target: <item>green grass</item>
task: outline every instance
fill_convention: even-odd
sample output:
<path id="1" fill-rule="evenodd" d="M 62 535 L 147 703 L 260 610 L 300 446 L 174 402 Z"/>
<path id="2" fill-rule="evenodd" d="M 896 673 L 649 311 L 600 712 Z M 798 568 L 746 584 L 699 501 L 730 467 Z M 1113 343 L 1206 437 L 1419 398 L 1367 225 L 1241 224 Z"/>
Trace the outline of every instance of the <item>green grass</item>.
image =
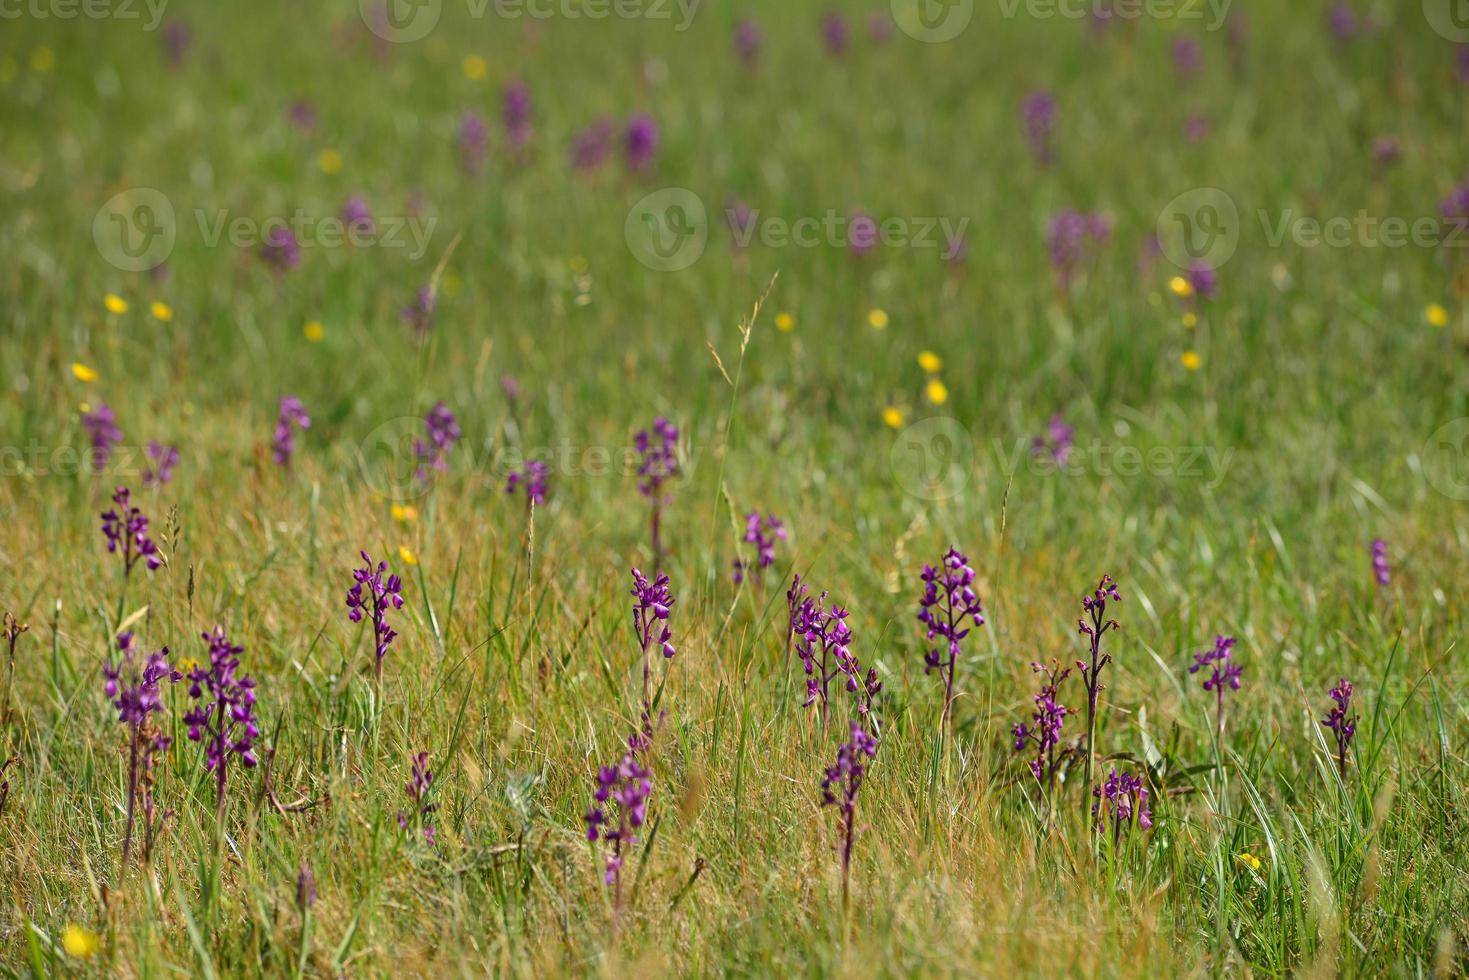
<path id="1" fill-rule="evenodd" d="M 12 789 L 0 819 L 0 975 L 622 975 L 1455 975 L 1468 969 L 1463 588 L 1469 521 L 1433 432 L 1469 414 L 1464 309 L 1454 248 L 1272 245 L 1265 231 L 1283 215 L 1428 217 L 1462 175 L 1466 90 L 1452 79 L 1453 49 L 1406 6 L 1374 5 L 1382 29 L 1341 49 L 1325 32 L 1324 5 L 1253 1 L 1244 63 L 1232 70 L 1224 32 L 1204 33 L 1205 74 L 1177 84 L 1167 50 L 1180 24 L 1146 20 L 1097 42 L 1073 20 L 999 17 L 985 4 L 955 42 L 871 44 L 861 10 L 845 62 L 819 52 L 819 11 L 751 0 L 767 39 L 755 76 L 729 50 L 736 9 L 709 6 L 681 33 L 668 21 L 474 18 L 453 2 L 430 37 L 377 58 L 353 4 L 171 8 L 196 34 L 184 69 L 167 71 L 157 35 L 125 21 L 22 17 L 0 35 L 0 428 L 0 606 L 25 621 L 0 748 Z M 120 866 L 128 759 L 99 671 L 120 621 L 137 614 L 140 644 L 197 659 L 215 622 L 245 646 L 271 762 L 276 809 L 258 771 L 235 776 L 222 839 L 199 747 L 180 737 L 161 765 L 157 795 L 169 813 L 151 866 Z M 679 656 L 667 669 L 649 829 L 627 866 L 627 906 L 615 917 L 582 823 L 597 766 L 614 761 L 637 716 L 641 674 L 629 615 L 628 567 L 650 565 L 646 506 L 624 464 L 633 433 L 661 412 L 683 427 L 688 467 L 665 517 Z M 1097 747 L 1151 773 L 1156 826 L 1113 853 L 1089 834 L 1080 771 L 1068 772 L 1057 822 L 1045 833 L 1007 731 L 1030 711 L 1031 661 L 1082 657 L 1078 599 L 1105 570 L 1123 591 Z M 835 815 L 818 807 L 820 779 L 842 736 L 845 701 L 823 732 L 785 653 L 785 582 L 794 571 L 850 608 L 858 656 L 882 674 L 882 745 L 861 795 L 849 907 L 842 907 Z M 732 194 L 783 220 L 860 208 L 880 217 L 968 219 L 969 260 L 953 272 L 933 249 L 764 248 L 733 257 L 720 212 Z M 248 249 L 208 243 L 195 216 L 335 215 L 348 193 L 363 193 L 380 221 L 399 218 L 421 190 L 426 248 L 306 248 L 300 268 L 275 279 Z M 1199 186 L 1225 189 L 1242 215 L 1240 243 L 1192 331 L 1181 325 L 1167 261 L 1140 275 L 1135 258 L 1168 200 Z M 954 543 L 972 557 L 988 619 L 961 658 L 952 739 L 939 737 L 942 683 L 924 673 L 918 572 Z M 117 192 L 142 185 L 164 193 L 180 220 L 166 280 L 118 270 L 93 244 L 93 215 Z M 169 563 L 126 584 L 97 527 L 112 486 L 137 483 L 147 440 L 177 443 L 184 459 L 171 485 L 139 494 Z M 638 263 L 623 236 L 632 204 L 664 185 L 691 189 L 711 211 L 709 248 L 689 270 L 661 274 Z M 408 524 L 392 518 L 381 451 L 441 399 L 458 414 L 466 437 Z M 564 148 L 593 119 L 644 110 L 659 119 L 664 143 L 652 176 L 573 175 Z M 362 548 L 403 572 L 405 604 L 379 691 L 370 647 L 342 604 Z M 1046 267 L 1045 222 L 1064 205 L 1110 213 L 1116 229 L 1100 260 L 1063 302 Z M 728 573 L 750 508 L 781 515 L 792 532 L 765 587 L 733 588 Z M 955 439 L 957 493 L 917 493 L 912 438 L 882 422 L 889 405 Z M 1211 699 L 1186 667 L 1217 633 L 1236 635 L 1246 680 L 1215 743 Z M 517 76 L 531 85 L 538 133 L 530 161 L 506 161 L 498 128 L 500 84 Z M 1361 729 L 1343 782 L 1318 722 L 1338 676 L 1357 682 Z M 114 407 L 126 439 L 108 474 L 77 472 L 81 403 Z M 1016 118 L 1021 96 L 1041 86 L 1059 99 L 1056 168 L 1031 163 Z M 412 753 L 432 754 L 439 846 L 398 830 Z M 552 500 L 533 519 L 502 490 L 506 462 L 537 454 L 553 460 Z M 1027 445 L 1057 410 L 1077 428 L 1079 464 L 1061 473 L 1031 464 Z M 279 397 L 301 397 L 313 420 L 289 472 L 268 451 Z M 474 180 L 460 173 L 454 131 L 468 107 L 492 120 L 490 162 Z M 420 345 L 398 314 L 443 261 L 436 326 Z M 947 403 L 926 401 L 919 351 L 940 353 Z M 1375 587 L 1367 549 L 1374 536 L 1391 543 L 1393 585 Z M 70 922 L 100 935 L 95 957 L 68 957 L 60 938 Z M 320 899 L 305 922 L 294 904 L 299 864 L 313 867 Z M 1403 164 L 1379 171 L 1370 144 L 1390 132 L 1403 144 Z M 319 109 L 316 133 L 292 129 L 284 109 L 299 96 Z M 1202 144 L 1182 138 L 1184 118 L 1202 110 L 1214 125 Z M 1423 323 L 1428 303 L 1450 307 L 1447 329 Z M 187 709 L 184 688 L 170 689 L 169 726 Z M 949 446 L 922 439 L 930 466 L 949 460 Z M 485 81 L 460 70 L 471 53 L 489 62 Z M 499 388 L 508 373 L 526 392 L 515 404 Z"/>

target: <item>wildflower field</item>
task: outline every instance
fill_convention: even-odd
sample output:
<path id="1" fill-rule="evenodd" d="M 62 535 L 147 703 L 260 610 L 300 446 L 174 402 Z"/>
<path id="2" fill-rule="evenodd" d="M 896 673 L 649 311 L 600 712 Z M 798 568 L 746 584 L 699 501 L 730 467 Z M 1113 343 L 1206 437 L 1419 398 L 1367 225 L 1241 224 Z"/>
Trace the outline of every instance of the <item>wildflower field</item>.
<path id="1" fill-rule="evenodd" d="M 335 0 L 308 4 L 23 0 L 0 10 L 0 976 L 1462 976 L 1469 972 L 1469 701 L 1463 657 L 1469 560 L 1469 29 L 1454 0 L 900 0 L 823 6 L 766 0 Z"/>

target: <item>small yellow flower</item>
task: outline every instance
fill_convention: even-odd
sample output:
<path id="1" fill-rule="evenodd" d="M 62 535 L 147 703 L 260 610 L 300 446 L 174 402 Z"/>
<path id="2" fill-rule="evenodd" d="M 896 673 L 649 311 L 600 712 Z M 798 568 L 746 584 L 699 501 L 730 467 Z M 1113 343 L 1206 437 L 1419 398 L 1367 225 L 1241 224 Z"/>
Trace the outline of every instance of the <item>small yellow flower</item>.
<path id="1" fill-rule="evenodd" d="M 1185 278 L 1181 276 L 1175 276 L 1169 282 L 1169 288 L 1175 295 L 1181 298 L 1188 298 L 1194 296 L 1194 289 L 1191 283 Z"/>
<path id="2" fill-rule="evenodd" d="M 30 62 L 32 69 L 38 72 L 49 72 L 55 65 L 55 56 L 51 49 L 44 45 L 37 48 L 32 52 Z"/>
<path id="3" fill-rule="evenodd" d="M 416 555 L 410 549 L 405 546 L 400 546 L 399 551 L 399 557 L 406 565 L 415 566 L 419 563 Z"/>
<path id="4" fill-rule="evenodd" d="M 1237 859 L 1242 865 L 1251 869 L 1257 872 L 1261 870 L 1263 865 L 1260 859 L 1248 851 L 1244 851 L 1237 854 Z"/>
<path id="5" fill-rule="evenodd" d="M 947 401 L 949 396 L 948 389 L 942 381 L 936 378 L 932 378 L 928 382 L 925 388 L 925 394 L 929 401 L 936 405 L 944 405 Z"/>
<path id="6" fill-rule="evenodd" d="M 113 293 L 109 293 L 104 296 L 104 305 L 109 312 L 115 315 L 121 315 L 126 313 L 129 309 L 129 305 L 127 301 L 121 297 Z"/>
<path id="7" fill-rule="evenodd" d="M 1201 367 L 1202 361 L 1200 356 L 1196 351 L 1190 350 L 1186 350 L 1181 356 L 1180 360 L 1183 367 L 1190 371 L 1196 371 Z"/>
<path id="8" fill-rule="evenodd" d="M 886 311 L 879 308 L 875 308 L 869 311 L 867 319 L 870 325 L 873 329 L 881 330 L 886 328 L 889 323 L 889 317 Z"/>
<path id="9" fill-rule="evenodd" d="M 328 148 L 320 151 L 318 158 L 318 164 L 324 174 L 333 175 L 341 171 L 343 164 L 342 154 L 334 149 Z"/>
<path id="10" fill-rule="evenodd" d="M 186 675 L 192 672 L 198 665 L 198 661 L 191 657 L 183 657 L 177 663 L 177 669 L 181 672 Z"/>
<path id="11" fill-rule="evenodd" d="M 70 923 L 63 929 L 61 939 L 63 948 L 69 956 L 80 959 L 89 959 L 97 952 L 100 946 L 100 939 L 97 934 L 75 923 Z"/>
<path id="12" fill-rule="evenodd" d="M 413 522 L 417 518 L 418 512 L 411 506 L 392 504 L 390 509 L 393 520 L 405 524 Z"/>
<path id="13" fill-rule="evenodd" d="M 883 409 L 882 414 L 882 421 L 889 427 L 893 429 L 899 429 L 904 425 L 905 419 L 905 413 L 900 408 L 890 405 Z"/>
<path id="14" fill-rule="evenodd" d="M 324 339 L 326 331 L 324 326 L 319 320 L 310 320 L 305 323 L 303 327 L 303 333 L 306 339 L 312 343 L 319 343 Z"/>
<path id="15" fill-rule="evenodd" d="M 462 59 L 462 69 L 465 76 L 472 80 L 479 81 L 487 77 L 488 71 L 488 65 L 485 59 L 477 55 L 468 55 Z"/>
<path id="16" fill-rule="evenodd" d="M 931 374 L 939 371 L 942 367 L 942 359 L 932 351 L 924 350 L 919 353 L 918 358 L 918 364 L 924 371 Z"/>
<path id="17" fill-rule="evenodd" d="M 80 362 L 74 362 L 71 366 L 71 371 L 75 379 L 84 383 L 91 383 L 96 381 L 99 376 L 98 372 L 90 367 Z"/>
<path id="18" fill-rule="evenodd" d="M 1440 328 L 1447 326 L 1449 319 L 1449 314 L 1446 308 L 1440 304 L 1436 303 L 1432 303 L 1427 306 L 1424 315 L 1427 322 L 1433 327 Z"/>
<path id="19" fill-rule="evenodd" d="M 1192 329 L 1196 327 L 1198 322 L 1197 314 L 1191 312 L 1186 312 L 1182 318 L 1182 323 L 1185 328 Z"/>
<path id="20" fill-rule="evenodd" d="M 169 305 L 160 301 L 154 301 L 150 306 L 150 311 L 153 317 L 162 322 L 170 322 L 173 318 L 173 310 Z"/>
<path id="21" fill-rule="evenodd" d="M 777 314 L 774 321 L 777 328 L 783 332 L 790 332 L 794 330 L 795 326 L 795 318 L 788 312 L 782 311 Z"/>

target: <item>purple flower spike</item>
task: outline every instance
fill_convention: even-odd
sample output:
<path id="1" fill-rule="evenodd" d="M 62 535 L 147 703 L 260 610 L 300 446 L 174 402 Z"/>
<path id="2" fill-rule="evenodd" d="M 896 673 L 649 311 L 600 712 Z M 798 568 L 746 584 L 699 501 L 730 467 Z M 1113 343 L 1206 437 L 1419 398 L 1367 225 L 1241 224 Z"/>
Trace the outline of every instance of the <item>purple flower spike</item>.
<path id="1" fill-rule="evenodd" d="M 167 446 L 155 441 L 150 441 L 145 452 L 151 464 L 143 471 L 143 486 L 150 488 L 157 488 L 171 481 L 174 469 L 180 461 L 180 455 L 177 447 Z"/>
<path id="2" fill-rule="evenodd" d="M 138 508 L 130 505 L 130 490 L 121 486 L 116 488 L 112 498 L 115 507 L 101 514 L 102 531 L 106 540 L 108 552 L 120 554 L 123 562 L 125 579 L 129 576 L 134 566 L 141 560 L 150 573 L 163 565 L 163 559 L 155 544 L 148 536 L 149 521 Z"/>
<path id="3" fill-rule="evenodd" d="M 116 416 L 112 409 L 104 403 L 99 403 L 93 411 L 81 413 L 81 422 L 91 441 L 93 467 L 99 471 L 105 468 L 110 459 L 114 447 L 122 442 L 124 436 L 116 423 Z"/>
<path id="4" fill-rule="evenodd" d="M 1236 641 L 1234 637 L 1216 636 L 1213 648 L 1194 655 L 1194 663 L 1189 669 L 1189 673 L 1196 674 L 1206 667 L 1211 669 L 1210 676 L 1204 680 L 1204 691 L 1213 691 L 1216 696 L 1216 732 L 1222 734 L 1223 728 L 1225 694 L 1227 690 L 1240 690 L 1243 670 L 1231 658 Z"/>
<path id="5" fill-rule="evenodd" d="M 351 622 L 359 623 L 369 616 L 373 625 L 375 657 L 375 677 L 380 686 L 383 662 L 389 648 L 398 635 L 387 621 L 386 616 L 390 609 L 395 611 L 402 608 L 401 579 L 390 572 L 386 561 L 379 562 L 375 567 L 369 554 L 363 550 L 361 554 L 365 566 L 353 570 L 354 585 L 347 591 L 346 602 Z"/>
<path id="6" fill-rule="evenodd" d="M 549 465 L 541 461 L 532 460 L 527 462 L 523 470 L 510 473 L 507 479 L 506 493 L 512 495 L 519 489 L 523 489 L 527 499 L 527 507 L 539 507 L 545 504 L 547 497 L 547 484 L 550 473 Z"/>
<path id="7" fill-rule="evenodd" d="M 1049 167 L 1053 162 L 1052 136 L 1056 111 L 1056 99 L 1047 91 L 1036 91 L 1029 94 L 1022 100 L 1020 113 L 1022 125 L 1031 154 L 1042 167 Z"/>
<path id="8" fill-rule="evenodd" d="M 573 169 L 585 173 L 599 169 L 605 161 L 610 151 L 614 127 L 612 121 L 604 117 L 597 120 L 577 134 L 573 139 L 570 151 L 570 159 Z"/>
<path id="9" fill-rule="evenodd" d="M 829 54 L 835 57 L 841 57 L 847 53 L 849 38 L 849 30 L 847 22 L 844 16 L 837 12 L 833 11 L 825 14 L 822 20 L 822 32 L 823 42 Z"/>
<path id="10" fill-rule="evenodd" d="M 643 671 L 643 706 L 641 722 L 641 737 L 634 735 L 633 748 L 638 750 L 646 746 L 653 736 L 655 728 L 652 717 L 651 650 L 656 646 L 665 660 L 673 660 L 677 651 L 671 640 L 669 621 L 671 610 L 676 601 L 671 594 L 670 583 L 667 574 L 658 574 L 652 582 L 636 567 L 631 572 L 633 583 L 633 619 L 641 650 Z"/>
<path id="11" fill-rule="evenodd" d="M 1088 214 L 1066 207 L 1051 219 L 1047 233 L 1047 242 L 1051 264 L 1056 277 L 1057 287 L 1062 293 L 1066 292 L 1077 275 L 1093 262 L 1110 236 L 1111 222 L 1107 216 L 1099 213 Z"/>
<path id="12" fill-rule="evenodd" d="M 858 210 L 851 214 L 848 224 L 848 249 L 851 254 L 858 257 L 866 256 L 876 248 L 879 238 L 879 229 L 875 220 L 864 211 Z"/>
<path id="13" fill-rule="evenodd" d="M 1145 787 L 1141 778 L 1124 771 L 1119 773 L 1114 765 L 1103 785 L 1093 787 L 1092 794 L 1096 800 L 1091 809 L 1096 829 L 1100 832 L 1110 818 L 1114 847 L 1119 843 L 1124 832 L 1130 832 L 1134 824 L 1145 831 L 1152 827 L 1152 814 L 1148 807 L 1149 792 Z"/>
<path id="14" fill-rule="evenodd" d="M 1035 757 L 1030 764 L 1031 771 L 1041 788 L 1048 806 L 1052 805 L 1057 774 L 1071 753 L 1066 748 L 1057 753 L 1066 716 L 1076 711 L 1059 703 L 1059 685 L 1071 674 L 1071 668 L 1062 669 L 1056 661 L 1048 668 L 1039 663 L 1032 663 L 1032 671 L 1045 675 L 1045 682 L 1034 698 L 1035 707 L 1031 724 L 1017 723 L 1012 729 L 1015 752 L 1022 752 L 1029 746 L 1034 746 Z"/>
<path id="15" fill-rule="evenodd" d="M 529 88 L 521 81 L 512 81 L 505 86 L 502 97 L 502 120 L 508 144 L 513 153 L 522 153 L 530 142 L 534 132 L 532 103 Z"/>
<path id="16" fill-rule="evenodd" d="M 299 399 L 293 396 L 287 396 L 280 400 L 277 424 L 272 439 L 272 457 L 279 466 L 287 467 L 291 466 L 295 449 L 295 438 L 294 429 L 306 429 L 310 427 L 311 421 Z"/>
<path id="17" fill-rule="evenodd" d="M 926 626 L 926 640 L 944 639 L 944 643 L 930 648 L 925 658 L 926 672 L 940 671 L 945 680 L 945 694 L 942 721 L 945 726 L 949 723 L 954 692 L 955 669 L 963 641 L 973 628 L 986 625 L 980 600 L 973 587 L 976 575 L 966 556 L 951 547 L 945 555 L 939 567 L 925 566 L 921 575 L 925 588 L 920 603 L 919 621 Z"/>
<path id="18" fill-rule="evenodd" d="M 436 294 L 430 286 L 421 286 L 417 291 L 412 302 L 404 306 L 400 312 L 400 317 L 411 329 L 416 338 L 421 339 L 426 335 L 432 326 L 436 304 Z"/>
<path id="19" fill-rule="evenodd" d="M 1121 629 L 1121 623 L 1107 616 L 1108 603 L 1120 603 L 1122 598 L 1111 576 L 1104 574 L 1095 590 L 1081 599 L 1084 617 L 1078 620 L 1079 634 L 1089 637 L 1089 661 L 1078 660 L 1076 664 L 1087 691 L 1087 732 L 1084 783 L 1091 784 L 1091 760 L 1096 751 L 1096 717 L 1099 695 L 1102 690 L 1101 675 L 1106 666 L 1112 662 L 1111 654 L 1102 652 L 1102 641 L 1107 632 Z"/>
<path id="20" fill-rule="evenodd" d="M 1371 556 L 1374 578 L 1379 586 L 1385 588 L 1391 584 L 1391 571 L 1387 555 L 1387 543 L 1381 538 L 1373 540 L 1371 547 Z"/>
<path id="21" fill-rule="evenodd" d="M 613 888 L 614 907 L 620 908 L 622 896 L 621 875 L 625 854 L 638 839 L 637 834 L 646 822 L 647 802 L 652 790 L 651 774 L 630 751 L 616 765 L 603 767 L 597 772 L 594 802 L 585 815 L 588 842 L 601 841 L 606 845 L 603 879 L 606 886 Z"/>
<path id="22" fill-rule="evenodd" d="M 875 758 L 878 746 L 876 740 L 863 729 L 858 722 L 852 721 L 850 732 L 850 739 L 839 747 L 836 763 L 825 770 L 821 787 L 821 806 L 835 806 L 839 814 L 841 837 L 840 849 L 843 884 L 843 903 L 846 903 L 850 873 L 850 864 L 855 834 L 855 809 L 858 794 L 865 778 L 870 759 Z"/>
<path id="23" fill-rule="evenodd" d="M 748 17 L 740 20 L 736 27 L 734 38 L 734 46 L 737 55 L 746 66 L 753 68 L 758 59 L 762 40 L 762 33 L 757 23 Z"/>
<path id="24" fill-rule="evenodd" d="M 209 662 L 195 667 L 188 676 L 191 683 L 188 694 L 197 704 L 181 719 L 188 728 L 188 739 L 205 744 L 206 751 L 206 769 L 216 775 L 216 816 L 222 820 L 229 758 L 234 755 L 246 768 L 253 768 L 259 762 L 252 746 L 259 733 L 254 711 L 256 700 L 254 679 L 240 672 L 239 655 L 245 647 L 230 643 L 222 626 L 217 625 L 212 632 L 201 634 L 209 647 Z"/>
<path id="25" fill-rule="evenodd" d="M 482 170 L 487 155 L 488 143 L 488 128 L 483 117 L 470 109 L 461 116 L 458 132 L 458 144 L 462 169 L 467 176 L 474 177 Z"/>
<path id="26" fill-rule="evenodd" d="M 864 676 L 859 660 L 852 649 L 854 637 L 847 623 L 848 610 L 833 603 L 829 608 L 824 606 L 829 594 L 823 592 L 818 599 L 799 599 L 806 591 L 798 577 L 787 597 L 792 608 L 791 627 L 806 678 L 805 708 L 817 703 L 823 729 L 828 721 L 830 706 L 830 683 L 845 675 L 845 689 L 856 697 L 858 714 L 864 716 L 870 715 L 873 702 L 882 687 L 875 669 L 870 667 Z"/>
<path id="27" fill-rule="evenodd" d="M 1197 39 L 1188 35 L 1179 35 L 1172 44 L 1172 56 L 1176 72 L 1180 79 L 1186 80 L 1196 77 L 1202 69 L 1202 49 Z"/>
<path id="28" fill-rule="evenodd" d="M 193 39 L 193 32 L 185 22 L 171 18 L 163 27 L 162 40 L 167 60 L 171 69 L 177 70 L 182 67 Z"/>
<path id="29" fill-rule="evenodd" d="M 1337 686 L 1330 690 L 1329 695 L 1334 703 L 1327 716 L 1320 724 L 1333 732 L 1336 738 L 1338 768 L 1341 778 L 1345 781 L 1347 774 L 1347 754 L 1356 732 L 1357 714 L 1352 708 L 1354 689 L 1352 683 L 1343 676 Z"/>
<path id="30" fill-rule="evenodd" d="M 774 565 L 776 542 L 787 540 L 787 532 L 782 522 L 773 515 L 768 514 L 762 519 L 758 511 L 752 511 L 747 515 L 744 542 L 755 545 L 756 556 L 754 566 L 757 580 L 763 581 L 763 571 Z M 741 584 L 751 567 L 751 561 L 737 557 L 733 563 L 734 570 L 733 579 L 735 584 Z"/>
<path id="31" fill-rule="evenodd" d="M 298 266 L 301 260 L 301 248 L 292 230 L 283 224 L 272 224 L 265 236 L 259 252 L 261 260 L 278 276 Z"/>
<path id="32" fill-rule="evenodd" d="M 424 417 L 427 440 L 416 439 L 414 446 L 415 456 L 419 463 L 414 476 L 421 481 L 428 481 L 432 472 L 446 471 L 448 455 L 462 436 L 462 431 L 453 412 L 440 400 Z"/>
<path id="33" fill-rule="evenodd" d="M 296 880 L 298 910 L 303 914 L 309 909 L 314 906 L 317 896 L 315 879 L 310 866 L 303 861 L 300 866 Z"/>
<path id="34" fill-rule="evenodd" d="M 638 467 L 639 491 L 651 502 L 650 539 L 653 556 L 655 579 L 662 566 L 663 551 L 661 538 L 662 508 L 672 494 L 664 492 L 664 484 L 676 479 L 681 473 L 678 452 L 679 429 L 662 416 L 654 419 L 650 430 L 639 430 L 634 439 L 634 447 L 640 458 Z"/>
<path id="35" fill-rule="evenodd" d="M 151 856 L 154 823 L 153 770 L 157 756 L 172 744 L 172 739 L 162 733 L 149 717 L 163 708 L 160 682 L 176 683 L 183 675 L 168 664 L 169 650 L 165 647 L 143 659 L 135 655 L 132 633 L 122 633 L 117 638 L 119 658 L 115 665 L 110 658 L 103 665 L 105 693 L 118 711 L 118 721 L 129 728 L 129 759 L 127 815 L 122 857 L 124 865 L 130 855 L 135 819 L 135 804 L 141 791 L 144 814 L 145 861 Z"/>
<path id="36" fill-rule="evenodd" d="M 659 129 L 652 117 L 646 114 L 636 114 L 628 122 L 625 135 L 625 155 L 628 169 L 635 173 L 645 173 L 650 169 L 659 145 Z"/>
<path id="37" fill-rule="evenodd" d="M 1048 459 L 1059 467 L 1064 467 L 1074 446 L 1075 438 L 1075 429 L 1066 423 L 1062 414 L 1058 412 L 1052 415 L 1048 421 L 1046 435 L 1033 437 L 1031 449 L 1034 457 Z"/>
<path id="38" fill-rule="evenodd" d="M 1188 271 L 1187 279 L 1193 289 L 1195 295 L 1201 299 L 1209 299 L 1214 297 L 1217 291 L 1217 274 L 1214 269 L 1201 261 L 1195 261 Z"/>
<path id="39" fill-rule="evenodd" d="M 400 829 L 407 830 L 411 823 L 421 826 L 424 839 L 431 845 L 436 844 L 436 831 L 430 820 L 438 805 L 428 801 L 434 780 L 434 775 L 428 764 L 428 752 L 419 752 L 412 759 L 410 778 L 405 785 L 405 791 L 411 805 L 411 812 L 399 811 L 398 818 Z"/>

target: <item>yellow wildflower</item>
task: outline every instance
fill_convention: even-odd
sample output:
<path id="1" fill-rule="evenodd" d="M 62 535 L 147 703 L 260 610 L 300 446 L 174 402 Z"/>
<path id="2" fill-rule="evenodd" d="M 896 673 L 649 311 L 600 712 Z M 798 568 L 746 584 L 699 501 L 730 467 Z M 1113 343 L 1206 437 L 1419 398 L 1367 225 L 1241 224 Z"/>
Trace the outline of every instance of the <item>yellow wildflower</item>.
<path id="1" fill-rule="evenodd" d="M 1440 304 L 1436 303 L 1431 303 L 1426 307 L 1424 316 L 1427 322 L 1433 327 L 1440 328 L 1447 326 L 1449 319 L 1449 314 L 1446 308 Z"/>
<path id="2" fill-rule="evenodd" d="M 153 317 L 158 320 L 164 322 L 170 322 L 173 318 L 173 310 L 169 305 L 160 301 L 154 301 L 150 306 L 150 311 Z"/>
<path id="3" fill-rule="evenodd" d="M 399 551 L 399 557 L 406 565 L 415 566 L 419 563 L 415 554 L 407 546 L 400 546 Z"/>
<path id="4" fill-rule="evenodd" d="M 97 934 L 75 923 L 69 923 L 62 931 L 61 940 L 63 948 L 67 954 L 75 958 L 84 959 L 89 959 L 97 952 L 100 946 L 100 939 Z"/>
<path id="5" fill-rule="evenodd" d="M 111 293 L 107 293 L 104 297 L 104 305 L 109 312 L 115 315 L 121 315 L 126 313 L 129 309 L 129 305 L 127 301 L 118 295 Z"/>
<path id="6" fill-rule="evenodd" d="M 468 55 L 462 59 L 462 69 L 465 76 L 472 80 L 479 81 L 487 77 L 488 71 L 488 65 L 485 59 L 477 55 Z"/>
<path id="7" fill-rule="evenodd" d="M 305 323 L 303 327 L 303 333 L 306 339 L 312 343 L 319 343 L 325 338 L 325 327 L 319 320 L 310 320 Z"/>
<path id="8" fill-rule="evenodd" d="M 1196 371 L 1201 367 L 1202 361 L 1200 356 L 1195 350 L 1186 350 L 1181 356 L 1180 360 L 1183 367 L 1190 371 Z"/>
<path id="9" fill-rule="evenodd" d="M 1254 871 L 1258 872 L 1262 869 L 1263 865 L 1260 859 L 1248 851 L 1242 851 L 1237 856 L 1237 860 L 1244 866 L 1249 868 Z"/>
<path id="10" fill-rule="evenodd" d="M 932 378 L 928 382 L 925 388 L 925 394 L 929 401 L 936 405 L 942 405 L 947 402 L 949 395 L 948 390 L 944 383 L 937 378 Z"/>
<path id="11" fill-rule="evenodd" d="M 783 332 L 790 332 L 794 330 L 795 326 L 795 318 L 788 312 L 783 311 L 776 314 L 774 321 L 777 328 Z"/>
<path id="12" fill-rule="evenodd" d="M 893 429 L 899 429 L 904 425 L 905 419 L 905 414 L 902 409 L 895 406 L 889 405 L 882 410 L 882 421 L 889 427 Z"/>
<path id="13" fill-rule="evenodd" d="M 867 319 L 872 328 L 880 330 L 885 329 L 889 323 L 889 317 L 886 311 L 879 308 L 875 308 L 869 311 Z"/>
<path id="14" fill-rule="evenodd" d="M 1182 323 L 1185 328 L 1192 329 L 1196 327 L 1198 322 L 1197 314 L 1191 312 L 1186 312 L 1182 318 Z"/>
<path id="15" fill-rule="evenodd" d="M 418 513 L 414 507 L 394 503 L 391 506 L 391 517 L 397 522 L 406 524 L 416 520 Z"/>
<path id="16" fill-rule="evenodd" d="M 98 372 L 90 367 L 80 362 L 74 362 L 71 366 L 71 371 L 75 379 L 84 383 L 91 383 L 96 381 L 99 376 Z"/>
<path id="17" fill-rule="evenodd" d="M 1185 278 L 1181 276 L 1175 276 L 1169 282 L 1169 288 L 1175 295 L 1181 298 L 1191 298 L 1194 294 L 1194 289 L 1191 283 Z"/>
<path id="18" fill-rule="evenodd" d="M 932 351 L 924 350 L 919 353 L 918 358 L 918 364 L 924 371 L 931 374 L 939 371 L 942 367 L 942 359 Z"/>
<path id="19" fill-rule="evenodd" d="M 324 174 L 333 175 L 341 171 L 343 164 L 343 158 L 341 153 L 335 149 L 327 148 L 320 151 L 318 158 L 318 164 Z"/>

